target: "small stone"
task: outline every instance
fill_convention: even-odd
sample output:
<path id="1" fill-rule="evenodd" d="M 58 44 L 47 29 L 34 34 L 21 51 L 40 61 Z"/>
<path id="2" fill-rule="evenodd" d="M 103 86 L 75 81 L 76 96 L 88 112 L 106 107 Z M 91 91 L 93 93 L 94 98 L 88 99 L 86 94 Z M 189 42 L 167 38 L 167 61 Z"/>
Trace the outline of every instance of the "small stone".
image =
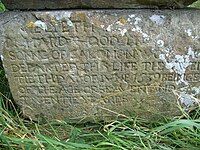
<path id="1" fill-rule="evenodd" d="M 0 53 L 6 72 L 13 97 L 25 116 L 35 120 L 42 118 L 62 120 L 63 119 L 68 119 L 72 121 L 87 120 L 87 121 L 102 120 L 107 121 L 112 119 L 128 117 L 134 115 L 148 119 L 159 119 L 163 117 L 172 117 L 181 114 L 180 109 L 180 105 L 186 111 L 199 102 L 200 94 L 200 26 L 199 22 L 200 18 L 200 10 L 138 10 L 86 10 L 22 12 L 7 12 L 3 15 L 0 15 L 0 31 L 1 35 L 0 40 Z"/>

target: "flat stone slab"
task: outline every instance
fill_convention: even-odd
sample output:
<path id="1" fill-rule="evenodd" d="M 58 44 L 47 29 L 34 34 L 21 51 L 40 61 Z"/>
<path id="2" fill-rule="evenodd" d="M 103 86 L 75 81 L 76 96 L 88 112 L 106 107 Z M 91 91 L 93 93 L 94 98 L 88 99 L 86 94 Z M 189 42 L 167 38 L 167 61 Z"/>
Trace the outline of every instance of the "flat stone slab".
<path id="1" fill-rule="evenodd" d="M 72 11 L 53 11 L 31 12 L 9 12 L 1 15 L 1 27 L 0 25 L 2 49 L 3 53 L 1 55 L 12 93 L 15 100 L 22 110 L 24 116 L 29 117 L 34 120 L 44 117 L 50 119 L 90 120 L 94 119 L 101 120 L 106 120 L 135 115 L 148 119 L 166 117 L 172 117 L 180 114 L 180 108 L 187 110 L 199 102 L 200 90 L 200 10 L 178 10 L 174 11 L 168 10 L 96 10 L 86 11 L 74 10 Z"/>
<path id="2" fill-rule="evenodd" d="M 167 7 L 176 8 L 182 8 L 191 4 L 198 0 L 2 0 L 2 1 L 6 6 L 7 9 L 21 9 L 19 10 L 28 9 L 35 9 L 33 10 L 42 9 L 57 9 L 76 8 L 141 8 L 158 7 L 162 7 L 169 8 Z"/>

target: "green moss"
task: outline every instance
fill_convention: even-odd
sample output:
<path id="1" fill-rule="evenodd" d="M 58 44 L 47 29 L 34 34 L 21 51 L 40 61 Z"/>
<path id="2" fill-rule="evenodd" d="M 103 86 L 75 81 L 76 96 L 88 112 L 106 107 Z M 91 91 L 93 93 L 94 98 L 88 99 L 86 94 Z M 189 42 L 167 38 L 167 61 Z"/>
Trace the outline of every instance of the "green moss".
<path id="1" fill-rule="evenodd" d="M 4 12 L 6 9 L 3 3 L 1 1 L 0 3 L 0 12 Z"/>

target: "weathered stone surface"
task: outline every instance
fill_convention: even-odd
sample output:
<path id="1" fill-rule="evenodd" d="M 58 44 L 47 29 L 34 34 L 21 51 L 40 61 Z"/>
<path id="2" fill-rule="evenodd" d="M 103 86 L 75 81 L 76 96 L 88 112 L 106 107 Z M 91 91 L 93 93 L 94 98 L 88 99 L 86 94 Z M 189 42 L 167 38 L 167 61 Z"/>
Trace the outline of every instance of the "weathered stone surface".
<path id="1" fill-rule="evenodd" d="M 175 11 L 165 10 L 161 11 L 143 10 L 107 10 L 77 11 L 72 11 L 27 12 L 10 12 L 4 15 L 1 27 L 1 40 L 3 44 L 3 52 L 2 56 L 4 65 L 14 99 L 21 107 L 24 115 L 34 119 L 42 116 L 51 119 L 61 119 L 65 118 L 78 120 L 85 118 L 90 119 L 94 118 L 99 120 L 114 118 L 118 115 L 121 116 L 129 116 L 133 114 L 146 118 L 158 118 L 163 115 L 166 116 L 174 116 L 180 113 L 179 111 L 178 104 L 185 110 L 197 103 L 200 95 L 200 10 L 180 10 Z"/>
<path id="2" fill-rule="evenodd" d="M 25 0 L 27 1 L 21 0 L 2 0 L 2 1 L 6 6 L 9 9 L 56 9 L 75 8 L 142 8 L 153 7 L 157 6 L 160 7 L 164 7 L 181 8 L 190 4 L 198 0 Z"/>

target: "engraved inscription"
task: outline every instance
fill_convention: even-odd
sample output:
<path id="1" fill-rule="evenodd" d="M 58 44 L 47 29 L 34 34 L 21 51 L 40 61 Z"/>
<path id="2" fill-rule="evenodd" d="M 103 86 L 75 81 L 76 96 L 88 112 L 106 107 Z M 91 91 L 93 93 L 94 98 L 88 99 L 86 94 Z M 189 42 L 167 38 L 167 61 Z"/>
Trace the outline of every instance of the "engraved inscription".
<path id="1" fill-rule="evenodd" d="M 45 115 L 51 117 L 47 113 L 53 112 L 70 118 L 74 118 L 89 114 L 94 115 L 103 113 L 106 109 L 114 112 L 123 113 L 127 110 L 129 111 L 136 111 L 136 114 L 140 114 L 144 111 L 153 111 L 154 109 L 158 112 L 164 110 L 164 112 L 177 111 L 174 105 L 176 102 L 176 97 L 173 92 L 179 90 L 187 84 L 188 87 L 193 85 L 198 86 L 200 79 L 200 59 L 194 59 L 191 51 L 179 50 L 179 46 L 173 45 L 177 50 L 172 50 L 167 46 L 172 40 L 165 37 L 160 26 L 156 31 L 155 26 L 150 32 L 148 20 L 146 14 L 140 18 L 132 18 L 125 14 L 126 22 L 116 22 L 120 15 L 104 15 L 99 12 L 104 18 L 113 23 L 108 25 L 96 14 L 76 13 L 76 11 L 69 16 L 60 14 L 60 18 L 49 14 L 37 13 L 41 24 L 33 24 L 31 20 L 35 17 L 26 18 L 24 22 L 16 27 L 17 31 L 16 37 L 12 37 L 11 33 L 5 30 L 4 57 L 6 57 L 5 64 L 9 73 L 8 74 L 11 86 L 15 90 L 13 95 L 20 105 L 28 107 L 23 109 L 33 108 L 33 110 L 39 109 L 38 113 L 43 113 L 42 110 L 46 110 Z M 170 29 L 166 34 L 172 37 L 171 31 L 175 28 L 172 26 L 163 26 Z M 196 48 L 194 54 L 198 53 L 200 49 Z M 148 24 L 141 23 L 143 18 Z M 175 38 L 178 38 L 180 33 L 176 33 Z M 167 38 L 160 41 L 160 37 Z M 163 109 L 167 105 L 170 109 Z M 157 31 L 162 33 L 157 36 Z M 151 33 L 151 38 L 147 33 Z M 197 93 L 196 98 L 200 97 Z M 183 69 L 184 73 L 179 70 Z M 133 23 L 130 22 L 131 18 Z"/>

